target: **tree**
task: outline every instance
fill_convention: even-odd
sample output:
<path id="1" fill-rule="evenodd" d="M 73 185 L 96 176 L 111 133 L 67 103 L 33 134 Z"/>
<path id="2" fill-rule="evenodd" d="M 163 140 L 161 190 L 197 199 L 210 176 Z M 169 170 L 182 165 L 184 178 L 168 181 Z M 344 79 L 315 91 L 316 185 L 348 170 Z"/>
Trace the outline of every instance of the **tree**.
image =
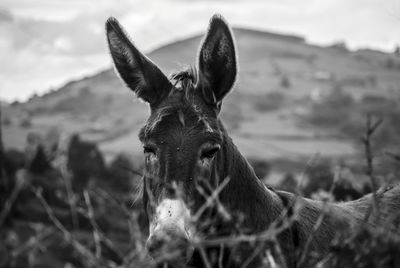
<path id="1" fill-rule="evenodd" d="M 288 89 L 289 88 L 291 87 L 291 83 L 288 76 L 287 75 L 283 75 L 281 79 L 280 85 L 284 88 Z"/>
<path id="2" fill-rule="evenodd" d="M 73 187 L 77 190 L 81 190 L 86 187 L 88 183 L 91 178 L 101 178 L 106 175 L 106 169 L 105 162 L 101 153 L 96 144 L 90 142 L 84 141 L 80 139 L 79 135 L 72 135 L 68 150 L 68 154 L 67 167 L 71 171 L 73 178 Z"/>
<path id="3" fill-rule="evenodd" d="M 394 53 L 396 56 L 400 56 L 400 45 L 397 45 L 395 49 Z"/>

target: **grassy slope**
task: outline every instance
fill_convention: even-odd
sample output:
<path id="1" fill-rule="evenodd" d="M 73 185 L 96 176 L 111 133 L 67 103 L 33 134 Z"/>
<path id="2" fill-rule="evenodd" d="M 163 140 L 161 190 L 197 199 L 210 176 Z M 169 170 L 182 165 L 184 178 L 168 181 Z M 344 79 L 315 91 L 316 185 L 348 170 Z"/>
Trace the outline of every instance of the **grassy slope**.
<path id="1" fill-rule="evenodd" d="M 370 93 L 388 95 L 399 89 L 400 79 L 399 70 L 390 69 L 386 67 L 389 57 L 400 64 L 393 55 L 370 51 L 349 52 L 338 48 L 326 48 L 313 46 L 303 42 L 301 38 L 288 37 L 249 30 L 237 29 L 235 33 L 239 55 L 240 73 L 235 92 L 229 95 L 224 104 L 222 115 L 240 149 L 247 155 L 265 158 L 306 156 L 319 152 L 328 155 L 353 154 L 353 146 L 347 141 L 339 140 L 331 135 L 312 128 L 300 126 L 293 115 L 309 108 L 297 100 L 309 95 L 312 90 L 318 89 L 322 92 L 332 89 L 332 81 L 316 79 L 318 73 L 328 73 L 335 77 L 336 81 L 344 81 L 347 90 L 357 97 Z M 69 83 L 58 90 L 32 99 L 26 103 L 6 108 L 5 115 L 12 120 L 12 126 L 5 126 L 5 144 L 9 147 L 23 147 L 25 134 L 31 130 L 43 132 L 54 125 L 66 133 L 78 132 L 88 139 L 98 141 L 105 152 L 112 154 L 119 151 L 140 152 L 140 145 L 136 137 L 139 127 L 147 117 L 148 109 L 144 104 L 136 100 L 131 92 L 124 87 L 112 70 L 105 70 L 99 74 Z M 200 37 L 194 37 L 164 46 L 150 53 L 149 57 L 160 66 L 167 75 L 195 62 Z M 283 107 L 272 111 L 255 108 L 257 103 L 269 102 L 267 93 L 277 91 L 287 96 Z M 288 77 L 291 85 L 289 89 L 282 88 L 281 81 L 283 76 Z M 21 121 L 28 118 L 33 126 L 24 128 L 19 127 Z M 366 83 L 372 79 L 375 83 Z"/>

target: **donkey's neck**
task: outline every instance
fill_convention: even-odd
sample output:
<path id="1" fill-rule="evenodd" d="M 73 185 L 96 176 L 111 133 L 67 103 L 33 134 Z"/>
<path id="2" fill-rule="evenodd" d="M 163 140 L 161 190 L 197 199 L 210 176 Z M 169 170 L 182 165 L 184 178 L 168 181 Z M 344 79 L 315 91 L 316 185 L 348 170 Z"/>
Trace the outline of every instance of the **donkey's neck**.
<path id="1" fill-rule="evenodd" d="M 261 231 L 268 227 L 270 223 L 277 219 L 282 209 L 279 198 L 276 194 L 266 188 L 256 175 L 253 169 L 247 161 L 241 154 L 233 143 L 230 137 L 225 132 L 224 144 L 220 153 L 219 170 L 218 174 L 222 174 L 224 178 L 229 178 L 229 182 L 220 195 L 220 199 L 223 204 L 228 207 L 231 212 L 236 213 L 242 213 L 244 217 L 244 225 L 254 231 Z"/>

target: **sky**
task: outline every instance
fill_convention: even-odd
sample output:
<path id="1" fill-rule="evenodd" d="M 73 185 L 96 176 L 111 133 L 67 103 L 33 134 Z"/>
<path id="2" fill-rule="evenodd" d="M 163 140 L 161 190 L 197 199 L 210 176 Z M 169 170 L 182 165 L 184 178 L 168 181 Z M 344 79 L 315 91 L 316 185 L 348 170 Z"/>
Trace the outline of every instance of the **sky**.
<path id="1" fill-rule="evenodd" d="M 104 23 L 109 16 L 114 16 L 123 24 L 135 43 L 142 51 L 147 52 L 163 44 L 204 32 L 207 27 L 209 19 L 214 13 L 221 13 L 231 25 L 276 32 L 302 35 L 309 43 L 324 45 L 344 41 L 350 49 L 368 48 L 377 49 L 389 52 L 394 51 L 395 46 L 400 44 L 400 0 L 230 0 L 118 0 L 1 0 L 0 5 L 0 100 L 11 101 L 17 100 L 24 101 L 34 94 L 40 94 L 60 86 L 72 79 L 77 79 L 110 67 L 111 61 L 107 48 L 104 30 Z"/>

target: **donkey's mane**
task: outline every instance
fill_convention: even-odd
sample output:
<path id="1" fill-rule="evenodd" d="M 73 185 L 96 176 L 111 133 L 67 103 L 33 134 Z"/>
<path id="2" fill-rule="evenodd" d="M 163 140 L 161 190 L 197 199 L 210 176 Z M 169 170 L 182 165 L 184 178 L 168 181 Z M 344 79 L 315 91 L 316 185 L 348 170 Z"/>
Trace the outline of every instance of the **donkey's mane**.
<path id="1" fill-rule="evenodd" d="M 198 80 L 198 75 L 197 68 L 194 66 L 189 66 L 184 69 L 173 73 L 171 74 L 170 79 L 173 83 L 175 85 L 180 82 L 184 90 L 191 86 L 197 84 Z"/>
<path id="2" fill-rule="evenodd" d="M 197 68 L 194 66 L 189 66 L 182 70 L 175 72 L 170 75 L 170 81 L 173 85 L 173 89 L 170 94 L 172 94 L 176 92 L 177 91 L 183 91 L 185 94 L 187 100 L 190 101 L 190 100 L 189 96 L 195 92 L 193 92 L 198 83 L 199 79 Z"/>

